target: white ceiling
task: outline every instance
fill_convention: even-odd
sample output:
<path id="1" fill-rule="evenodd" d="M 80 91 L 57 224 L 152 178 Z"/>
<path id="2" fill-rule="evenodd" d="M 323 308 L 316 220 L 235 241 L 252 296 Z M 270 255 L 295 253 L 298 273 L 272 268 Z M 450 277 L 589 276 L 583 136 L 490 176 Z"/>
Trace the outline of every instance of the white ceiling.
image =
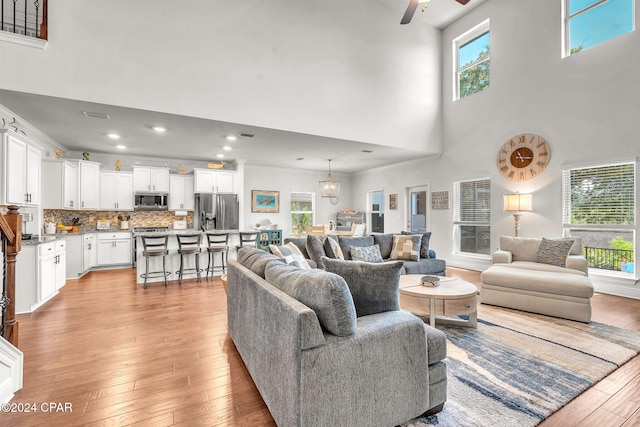
<path id="1" fill-rule="evenodd" d="M 314 170 L 326 170 L 327 162 L 318 159 L 335 159 L 331 165 L 333 171 L 348 173 L 410 160 L 426 156 L 425 152 L 283 131 L 136 109 L 4 90 L 0 90 L 0 103 L 56 141 L 68 151 L 113 154 L 132 156 L 208 161 L 220 161 L 216 154 L 224 154 L 226 162 L 244 158 L 250 164 Z M 443 28 L 486 0 L 471 0 L 465 7 L 452 0 L 432 0 L 424 14 L 418 9 L 410 25 L 424 23 L 439 28 Z M 398 26 L 409 0 L 395 1 L 389 9 L 398 15 Z M 255 137 L 240 137 L 234 142 L 229 142 L 223 137 L 242 133 L 251 134 Z M 109 119 L 86 117 L 83 112 L 107 114 Z M 165 133 L 159 134 L 150 128 L 155 125 L 161 125 L 169 129 Z M 111 140 L 105 137 L 110 131 L 122 135 L 120 140 Z M 223 151 L 224 144 L 232 146 L 232 151 Z M 126 145 L 126 150 L 116 149 L 117 144 Z"/>

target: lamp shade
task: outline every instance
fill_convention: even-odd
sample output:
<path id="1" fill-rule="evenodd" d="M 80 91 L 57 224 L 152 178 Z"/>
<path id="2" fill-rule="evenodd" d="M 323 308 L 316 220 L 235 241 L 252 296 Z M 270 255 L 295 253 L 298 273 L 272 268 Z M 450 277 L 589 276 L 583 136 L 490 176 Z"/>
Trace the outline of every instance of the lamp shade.
<path id="1" fill-rule="evenodd" d="M 319 188 L 321 195 L 321 197 L 334 199 L 338 197 L 341 182 L 333 179 L 331 172 L 330 165 L 331 160 L 329 160 L 329 171 L 326 179 L 319 182 Z"/>
<path id="2" fill-rule="evenodd" d="M 532 194 L 526 194 L 516 193 L 514 194 L 506 194 L 503 196 L 504 206 L 504 211 L 512 211 L 516 212 L 525 211 L 532 211 Z"/>

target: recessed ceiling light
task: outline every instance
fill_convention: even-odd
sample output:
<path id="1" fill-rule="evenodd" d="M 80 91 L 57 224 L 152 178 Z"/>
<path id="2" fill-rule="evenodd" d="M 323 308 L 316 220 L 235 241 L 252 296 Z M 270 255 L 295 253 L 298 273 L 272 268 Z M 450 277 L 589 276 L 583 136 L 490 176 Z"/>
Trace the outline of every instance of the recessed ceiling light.
<path id="1" fill-rule="evenodd" d="M 120 139 L 120 135 L 115 133 L 108 133 L 107 136 L 112 139 Z"/>
<path id="2" fill-rule="evenodd" d="M 217 154 L 216 157 L 219 158 L 224 158 L 224 154 Z"/>
<path id="3" fill-rule="evenodd" d="M 117 147 L 115 148 L 121 149 L 119 150 L 123 150 L 127 148 L 125 145 L 119 144 L 115 146 Z"/>
<path id="4" fill-rule="evenodd" d="M 162 133 L 162 132 L 166 132 L 167 129 L 165 127 L 161 126 L 153 126 L 152 129 L 157 132 Z"/>
<path id="5" fill-rule="evenodd" d="M 370 153 L 374 152 L 372 150 L 364 149 L 360 151 L 364 152 L 362 153 Z"/>
<path id="6" fill-rule="evenodd" d="M 300 157 L 295 159 L 298 161 L 301 161 L 305 159 L 302 157 Z"/>
<path id="7" fill-rule="evenodd" d="M 225 151 L 229 151 L 232 150 L 232 147 L 230 146 L 224 146 L 222 147 Z"/>
<path id="8" fill-rule="evenodd" d="M 237 136 L 233 135 L 230 135 L 226 136 L 226 139 L 230 141 L 236 141 L 238 139 Z"/>

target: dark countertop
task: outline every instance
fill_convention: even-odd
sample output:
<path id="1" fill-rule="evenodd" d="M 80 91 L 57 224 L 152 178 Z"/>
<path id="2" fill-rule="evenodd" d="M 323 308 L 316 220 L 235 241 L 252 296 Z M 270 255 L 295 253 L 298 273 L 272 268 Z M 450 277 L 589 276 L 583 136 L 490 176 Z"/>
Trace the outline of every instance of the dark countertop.
<path id="1" fill-rule="evenodd" d="M 23 239 L 21 244 L 24 245 L 37 245 L 50 242 L 61 239 L 61 235 L 31 235 L 33 236 L 29 239 Z"/>

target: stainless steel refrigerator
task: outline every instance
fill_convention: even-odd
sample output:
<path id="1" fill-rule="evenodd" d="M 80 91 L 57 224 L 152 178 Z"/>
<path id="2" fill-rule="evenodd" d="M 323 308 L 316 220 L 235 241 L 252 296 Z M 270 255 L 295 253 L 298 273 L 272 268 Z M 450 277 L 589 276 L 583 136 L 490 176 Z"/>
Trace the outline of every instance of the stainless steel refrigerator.
<path id="1" fill-rule="evenodd" d="M 194 227 L 206 230 L 237 230 L 239 227 L 239 208 L 237 195 L 233 194 L 203 194 L 196 194 L 194 217 Z"/>

